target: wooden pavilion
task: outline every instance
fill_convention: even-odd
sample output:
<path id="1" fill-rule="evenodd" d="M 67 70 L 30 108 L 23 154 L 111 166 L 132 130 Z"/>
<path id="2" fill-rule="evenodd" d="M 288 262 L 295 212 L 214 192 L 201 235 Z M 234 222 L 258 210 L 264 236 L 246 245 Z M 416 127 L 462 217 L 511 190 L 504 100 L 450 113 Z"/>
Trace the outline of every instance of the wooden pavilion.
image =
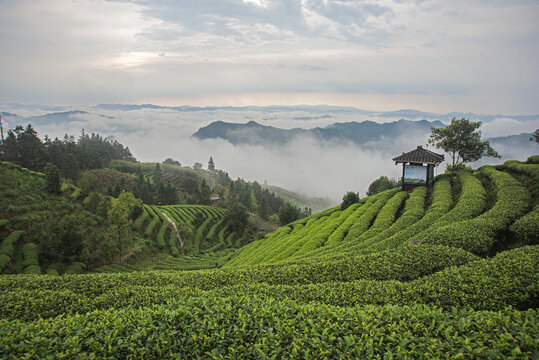
<path id="1" fill-rule="evenodd" d="M 426 186 L 431 187 L 434 180 L 434 167 L 436 166 L 444 160 L 444 156 L 422 148 L 422 146 L 418 146 L 416 149 L 393 158 L 394 164 L 403 163 L 402 189 L 411 193 L 416 186 Z"/>

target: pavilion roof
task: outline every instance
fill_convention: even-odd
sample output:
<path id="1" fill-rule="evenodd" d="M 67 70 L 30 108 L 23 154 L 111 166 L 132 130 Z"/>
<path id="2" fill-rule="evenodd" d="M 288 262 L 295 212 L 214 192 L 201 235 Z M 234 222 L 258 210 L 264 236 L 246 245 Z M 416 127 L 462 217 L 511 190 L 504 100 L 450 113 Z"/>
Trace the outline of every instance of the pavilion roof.
<path id="1" fill-rule="evenodd" d="M 422 148 L 422 146 L 418 146 L 416 149 L 398 156 L 392 159 L 397 163 L 415 163 L 432 164 L 436 165 L 444 161 L 444 156 Z"/>

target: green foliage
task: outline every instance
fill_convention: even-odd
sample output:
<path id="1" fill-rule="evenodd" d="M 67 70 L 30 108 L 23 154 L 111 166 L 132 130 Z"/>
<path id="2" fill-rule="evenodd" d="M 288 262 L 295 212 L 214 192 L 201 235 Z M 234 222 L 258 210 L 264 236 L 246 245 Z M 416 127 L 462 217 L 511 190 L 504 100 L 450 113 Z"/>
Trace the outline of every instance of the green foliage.
<path id="1" fill-rule="evenodd" d="M 65 274 L 70 275 L 78 274 L 82 274 L 84 271 L 85 267 L 86 267 L 84 263 L 80 262 L 74 262 L 69 266 L 65 272 Z"/>
<path id="2" fill-rule="evenodd" d="M 360 194 L 349 191 L 343 196 L 343 200 L 341 204 L 341 210 L 345 210 L 351 205 L 359 202 L 359 195 Z"/>
<path id="3" fill-rule="evenodd" d="M 178 241 L 177 236 L 177 232 L 175 231 L 171 231 L 169 237 L 168 242 L 171 256 L 178 257 L 180 256 L 180 254 L 176 245 Z"/>
<path id="4" fill-rule="evenodd" d="M 468 171 L 459 171 L 457 174 L 461 187 L 460 195 L 456 204 L 451 210 L 441 216 L 428 228 L 410 239 L 411 243 L 418 242 L 427 237 L 433 232 L 446 225 L 451 225 L 464 220 L 468 220 L 481 214 L 485 209 L 487 205 L 486 192 L 480 180 Z"/>
<path id="5" fill-rule="evenodd" d="M 516 180 L 510 175 L 485 166 L 480 169 L 481 173 L 489 178 L 493 183 L 497 198 L 496 202 L 490 210 L 473 219 L 453 223 L 436 229 L 424 237 L 423 242 L 433 244 L 443 244 L 462 248 L 477 254 L 484 255 L 488 253 L 494 244 L 499 233 L 507 228 L 514 221 L 524 214 L 528 209 L 530 205 L 530 194 L 522 184 Z"/>
<path id="6" fill-rule="evenodd" d="M 400 185 L 398 180 L 393 179 L 389 179 L 387 176 L 380 176 L 379 178 L 375 180 L 369 185 L 368 190 L 366 194 L 369 196 L 377 194 L 383 191 L 397 187 Z"/>
<path id="7" fill-rule="evenodd" d="M 446 175 L 438 177 L 431 194 L 426 187 L 418 187 L 410 195 L 395 188 L 364 199 L 343 210 L 338 206 L 290 223 L 233 253 L 230 247 L 246 244 L 256 233 L 248 225 L 235 232 L 225 223 L 229 210 L 208 206 L 144 206 L 127 192 L 112 201 L 104 195 L 99 201 L 87 198 L 83 202 L 86 209 L 104 210 L 107 221 L 98 222 L 81 206 L 62 197 L 43 195 L 43 177 L 12 166 L 0 166 L 0 218 L 8 220 L 9 229 L 1 228 L 0 269 L 39 274 L 42 266 L 50 276 L 22 275 L 0 276 L 0 358 L 175 358 L 536 358 L 539 354 L 537 271 L 539 264 L 539 245 L 509 248 L 536 241 L 537 219 L 536 165 L 507 162 L 496 168 L 484 167 L 477 173 L 462 171 L 453 179 Z M 84 248 L 80 259 L 72 252 L 47 259 L 40 249 L 49 247 L 49 257 L 69 234 L 77 235 Z M 181 256 L 176 231 L 170 231 L 167 216 L 175 222 L 192 259 Z M 71 275 L 84 272 L 86 261 L 89 271 L 113 259 L 116 252 L 130 264 L 111 263 L 94 270 L 111 273 Z M 247 195 L 253 207 L 261 208 L 255 185 L 241 194 Z M 115 240 L 124 226 L 129 240 L 120 251 Z M 59 213 L 58 220 L 47 226 L 32 223 Z M 95 249 L 111 255 L 111 259 L 91 260 Z M 8 233 L 12 229 L 28 230 L 24 238 Z M 517 237 L 512 246 L 497 247 L 498 243 Z M 151 266 L 134 261 L 135 256 L 144 256 Z M 474 236 L 474 230 L 483 231 L 488 240 Z M 86 233 L 93 234 L 99 228 L 101 236 L 85 237 Z M 143 210 L 138 216 L 132 214 L 137 205 Z M 416 246 L 407 245 L 411 239 L 419 239 Z M 159 253 L 158 246 L 173 255 Z M 70 206 L 57 206 L 59 199 Z M 438 234 L 443 241 L 432 241 Z"/>
<path id="8" fill-rule="evenodd" d="M 45 188 L 49 193 L 54 194 L 58 194 L 60 191 L 60 173 L 58 167 L 50 163 L 45 166 L 44 170 L 45 176 Z"/>
<path id="9" fill-rule="evenodd" d="M 246 207 L 239 203 L 233 203 L 229 209 L 225 217 L 225 221 L 228 227 L 234 231 L 239 231 L 245 228 L 248 222 L 249 214 Z"/>
<path id="10" fill-rule="evenodd" d="M 116 249 L 119 251 L 120 259 L 120 263 L 125 252 L 132 240 L 129 230 L 131 222 L 129 216 L 133 208 L 140 206 L 143 206 L 141 200 L 135 198 L 131 193 L 123 191 L 118 198 L 114 200 L 108 214 L 109 215 L 110 223 L 106 231 L 107 233 L 107 240 L 109 243 L 111 249 Z"/>
<path id="11" fill-rule="evenodd" d="M 179 166 L 181 167 L 181 163 L 178 161 L 171 158 L 168 158 L 164 160 L 163 163 L 164 164 L 174 165 Z"/>
<path id="12" fill-rule="evenodd" d="M 279 221 L 281 225 L 285 225 L 294 221 L 298 219 L 300 215 L 300 213 L 298 209 L 290 204 L 286 203 L 288 204 L 283 205 L 279 210 Z"/>
<path id="13" fill-rule="evenodd" d="M 364 233 L 370 226 L 380 210 L 386 203 L 390 198 L 398 192 L 398 189 L 391 190 L 387 190 L 379 194 L 375 203 L 367 209 L 367 210 L 350 229 L 350 230 L 344 239 L 344 241 L 354 241 L 358 239 L 360 235 Z"/>
<path id="14" fill-rule="evenodd" d="M 142 212 L 139 217 L 135 220 L 133 224 L 133 229 L 134 227 L 135 231 L 140 231 L 145 222 L 149 219 L 149 215 L 147 211 L 143 206 L 142 208 Z"/>
<path id="15" fill-rule="evenodd" d="M 26 243 L 22 248 L 22 252 L 23 258 L 22 265 L 25 269 L 25 273 L 35 273 L 33 269 L 31 272 L 27 272 L 26 269 L 30 267 L 36 267 L 36 265 L 39 269 L 38 252 L 38 248 L 36 244 L 32 243 Z M 39 270 L 39 274 L 41 274 L 41 270 Z"/>
<path id="16" fill-rule="evenodd" d="M 17 242 L 25 235 L 25 231 L 18 230 L 10 233 L 10 235 L 3 240 L 0 246 L 0 254 L 12 257 L 14 252 L 14 247 Z"/>
<path id="17" fill-rule="evenodd" d="M 539 164 L 539 155 L 533 155 L 529 157 L 528 158 L 527 160 L 526 163 L 531 164 Z"/>
<path id="18" fill-rule="evenodd" d="M 210 155 L 210 158 L 208 162 L 208 170 L 210 171 L 214 171 L 215 169 L 215 164 L 213 159 Z"/>
<path id="19" fill-rule="evenodd" d="M 530 141 L 535 141 L 533 142 L 539 143 L 539 129 L 536 129 L 532 135 L 532 138 L 531 136 Z"/>
<path id="20" fill-rule="evenodd" d="M 97 358 L 129 357 L 142 358 L 240 358 L 247 359 L 270 358 L 384 358 L 395 357 L 425 359 L 430 358 L 445 358 L 457 351 L 462 357 L 477 358 L 535 357 L 536 349 L 534 339 L 538 334 L 536 327 L 536 311 L 519 312 L 509 308 L 503 315 L 495 312 L 480 312 L 471 310 L 443 311 L 435 307 L 423 306 L 400 307 L 392 305 L 345 308 L 323 305 L 303 305 L 290 300 L 254 299 L 247 297 L 237 297 L 229 299 L 203 299 L 182 304 L 152 306 L 144 309 L 106 310 L 78 317 L 43 320 L 34 323 L 0 322 L 0 333 L 6 341 L 1 354 L 18 357 L 27 357 L 30 348 L 39 357 L 60 354 L 70 357 L 83 356 Z M 221 329 L 224 323 L 228 324 L 226 333 Z M 88 329 L 94 329 L 91 336 L 87 336 Z M 137 344 L 152 344 L 152 346 L 141 346 Z"/>
<path id="21" fill-rule="evenodd" d="M 432 133 L 427 143 L 437 146 L 435 148 L 442 148 L 445 152 L 449 154 L 452 160 L 451 167 L 453 172 L 458 170 L 458 164 L 463 163 L 470 162 L 478 160 L 484 156 L 497 157 L 501 157 L 490 145 L 488 141 L 481 141 L 481 131 L 478 130 L 481 125 L 481 121 L 472 122 L 464 118 L 460 119 L 452 118 L 450 125 L 443 128 L 432 128 Z"/>
<path id="22" fill-rule="evenodd" d="M 536 205 L 533 210 L 528 213 L 519 219 L 513 224 L 508 228 L 514 235 L 522 244 L 530 245 L 539 244 L 539 205 Z"/>

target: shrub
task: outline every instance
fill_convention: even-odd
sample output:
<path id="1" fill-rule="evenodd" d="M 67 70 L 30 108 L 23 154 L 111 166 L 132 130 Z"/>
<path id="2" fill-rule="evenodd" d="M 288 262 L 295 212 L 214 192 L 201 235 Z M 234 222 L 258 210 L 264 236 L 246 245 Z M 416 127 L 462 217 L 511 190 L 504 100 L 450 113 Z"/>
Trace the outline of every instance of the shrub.
<path id="1" fill-rule="evenodd" d="M 513 224 L 509 228 L 510 232 L 513 233 L 517 240 L 521 242 L 526 245 L 533 245 L 539 243 L 539 205 L 536 205 L 534 209 L 519 219 Z"/>
<path id="2" fill-rule="evenodd" d="M 343 211 L 347 209 L 350 206 L 354 204 L 359 202 L 359 193 L 356 193 L 349 191 L 343 196 L 343 200 L 341 204 L 341 210 Z"/>
<path id="3" fill-rule="evenodd" d="M 65 272 L 65 274 L 81 274 L 84 272 L 84 268 L 87 266 L 84 263 L 80 262 L 74 262 L 69 266 Z"/>
<path id="4" fill-rule="evenodd" d="M 22 248 L 23 259 L 22 266 L 25 268 L 32 266 L 38 266 L 39 268 L 38 255 L 38 248 L 36 244 L 32 243 L 26 243 Z"/>
<path id="5" fill-rule="evenodd" d="M 507 229 L 510 223 L 524 214 L 529 207 L 530 195 L 524 186 L 510 175 L 496 170 L 490 167 L 482 167 L 481 172 L 493 182 L 497 197 L 496 203 L 490 210 L 473 219 L 454 223 L 438 228 L 424 238 L 422 242 L 433 244 L 442 244 L 462 248 L 480 255 L 486 255 L 490 250 L 495 241 L 497 234 L 503 230 Z"/>

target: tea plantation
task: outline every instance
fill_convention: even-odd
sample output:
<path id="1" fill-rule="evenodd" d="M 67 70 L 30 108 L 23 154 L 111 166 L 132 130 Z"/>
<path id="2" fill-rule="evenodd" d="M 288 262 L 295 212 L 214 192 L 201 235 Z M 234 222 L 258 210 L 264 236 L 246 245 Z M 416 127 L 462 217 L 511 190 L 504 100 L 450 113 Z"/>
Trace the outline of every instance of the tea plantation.
<path id="1" fill-rule="evenodd" d="M 141 271 L 54 276 L 25 274 L 0 275 L 0 358 L 83 358 L 324 359 L 370 358 L 379 359 L 539 359 L 539 193 L 539 166 L 536 155 L 525 162 L 509 161 L 499 166 L 485 166 L 476 171 L 460 171 L 456 176 L 438 175 L 432 191 L 420 186 L 410 194 L 396 188 L 365 198 L 345 209 L 332 208 L 287 225 L 247 245 L 244 236 L 227 228 L 222 222 L 223 210 L 207 206 L 147 206 L 133 223 L 133 231 L 145 235 L 149 242 L 171 257 L 181 261 L 182 244 L 172 228 L 163 229 L 171 219 L 175 224 L 194 224 L 197 210 L 200 224 L 191 239 L 183 243 L 183 252 L 194 255 L 209 249 L 228 249 L 241 246 L 221 268 L 190 271 Z M 33 247 L 12 224 L 23 225 L 12 217 L 0 221 L 1 234 L 0 261 L 42 272 Z"/>

